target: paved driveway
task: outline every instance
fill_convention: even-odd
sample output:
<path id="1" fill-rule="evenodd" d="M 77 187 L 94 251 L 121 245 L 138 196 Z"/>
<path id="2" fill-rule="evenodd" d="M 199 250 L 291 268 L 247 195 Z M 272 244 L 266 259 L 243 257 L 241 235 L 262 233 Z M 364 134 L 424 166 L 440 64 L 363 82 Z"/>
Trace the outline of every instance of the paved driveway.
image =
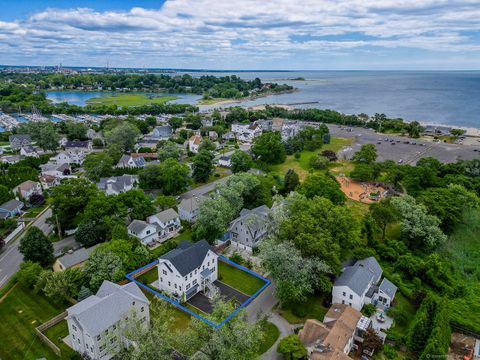
<path id="1" fill-rule="evenodd" d="M 248 300 L 249 296 L 248 296 L 229 286 L 219 281 L 215 281 L 214 284 L 219 290 L 223 298 L 227 301 L 234 299 L 240 304 Z M 206 313 L 211 313 L 213 309 L 210 300 L 202 293 L 198 293 L 194 296 L 188 300 L 188 303 Z"/>

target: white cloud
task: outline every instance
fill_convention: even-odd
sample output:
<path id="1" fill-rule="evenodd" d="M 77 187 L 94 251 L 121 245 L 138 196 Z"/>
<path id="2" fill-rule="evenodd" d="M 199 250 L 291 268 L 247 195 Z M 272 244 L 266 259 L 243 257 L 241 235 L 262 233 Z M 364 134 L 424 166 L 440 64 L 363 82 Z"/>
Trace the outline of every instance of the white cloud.
<path id="1" fill-rule="evenodd" d="M 107 59 L 116 66 L 199 67 L 206 66 L 220 68 L 270 68 L 274 67 L 315 68 L 315 57 L 332 58 L 340 54 L 353 56 L 358 52 L 395 56 L 395 49 L 411 49 L 425 52 L 425 58 L 434 58 L 435 54 L 464 52 L 469 54 L 469 64 L 473 57 L 480 59 L 480 8 L 478 1 L 398 0 L 361 0 L 339 1 L 332 0 L 278 1 L 241 0 L 233 2 L 213 0 L 167 0 L 160 9 L 133 8 L 127 11 L 109 11 L 101 12 L 84 8 L 63 10 L 49 8 L 26 19 L 19 19 L 13 22 L 0 22 L 0 63 L 22 63 L 34 61 L 40 64 L 62 63 L 73 65 L 103 65 Z"/>

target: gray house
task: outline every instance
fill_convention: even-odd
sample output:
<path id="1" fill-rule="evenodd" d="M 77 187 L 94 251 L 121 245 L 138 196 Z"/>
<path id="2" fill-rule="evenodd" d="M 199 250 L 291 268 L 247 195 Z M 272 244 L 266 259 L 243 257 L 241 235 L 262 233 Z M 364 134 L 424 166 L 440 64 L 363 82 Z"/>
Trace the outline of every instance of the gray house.
<path id="1" fill-rule="evenodd" d="M 22 209 L 24 205 L 21 201 L 14 199 L 13 199 L 1 205 L 0 206 L 0 219 L 5 219 L 16 216 L 17 215 L 21 213 L 21 209 Z"/>
<path id="2" fill-rule="evenodd" d="M 166 125 L 162 126 L 158 126 L 153 129 L 152 134 L 152 138 L 158 139 L 161 140 L 166 140 L 170 138 L 173 132 L 172 127 L 169 125 Z"/>
<path id="3" fill-rule="evenodd" d="M 138 183 L 138 175 L 130 175 L 126 174 L 128 175 L 117 176 L 106 178 L 101 178 L 99 183 L 97 183 L 97 188 L 104 191 L 108 195 L 117 195 L 121 193 L 126 192 L 135 188 Z"/>
<path id="4" fill-rule="evenodd" d="M 20 134 L 16 135 L 10 135 L 9 137 L 10 147 L 15 150 L 17 150 L 24 146 L 26 146 L 31 145 L 32 141 L 31 136 L 27 134 Z"/>
<path id="5" fill-rule="evenodd" d="M 194 196 L 187 199 L 183 199 L 178 206 L 178 213 L 181 220 L 187 221 L 191 223 L 195 222 L 197 217 L 199 213 L 200 204 L 203 199 L 203 196 Z"/>
<path id="6" fill-rule="evenodd" d="M 231 241 L 232 245 L 244 250 L 251 252 L 267 235 L 267 223 L 269 214 L 271 210 L 265 205 L 263 205 L 254 209 L 242 209 L 239 217 L 231 222 L 229 229 L 229 238 Z"/>

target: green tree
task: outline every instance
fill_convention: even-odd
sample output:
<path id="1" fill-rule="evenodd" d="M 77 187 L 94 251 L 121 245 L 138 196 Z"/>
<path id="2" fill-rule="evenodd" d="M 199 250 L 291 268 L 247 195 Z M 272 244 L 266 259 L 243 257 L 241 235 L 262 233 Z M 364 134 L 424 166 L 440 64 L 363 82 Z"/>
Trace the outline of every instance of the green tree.
<path id="1" fill-rule="evenodd" d="M 190 182 L 189 173 L 190 171 L 187 165 L 180 162 L 174 159 L 168 159 L 160 164 L 162 190 L 165 195 L 176 195 L 180 193 L 186 189 Z"/>
<path id="2" fill-rule="evenodd" d="M 352 158 L 352 161 L 362 163 L 370 164 L 374 163 L 377 157 L 377 153 L 376 148 L 374 144 L 365 144 L 361 146 L 360 150 L 355 153 Z"/>
<path id="3" fill-rule="evenodd" d="M 450 130 L 450 134 L 454 136 L 454 137 L 458 137 L 464 135 L 466 131 L 466 130 L 461 129 L 457 129 L 455 128 Z"/>
<path id="4" fill-rule="evenodd" d="M 14 198 L 13 194 L 12 193 L 6 186 L 2 185 L 0 185 L 0 203 L 2 204 Z"/>
<path id="5" fill-rule="evenodd" d="M 157 205 L 162 211 L 171 208 L 175 207 L 177 205 L 177 201 L 175 197 L 161 194 L 158 194 L 156 199 L 155 200 L 155 205 Z"/>
<path id="6" fill-rule="evenodd" d="M 259 160 L 265 163 L 270 164 L 278 164 L 284 162 L 286 157 L 285 147 L 284 146 L 281 139 L 281 134 L 277 132 L 265 132 L 260 136 L 254 139 L 254 141 L 251 150 L 255 157 Z"/>
<path id="7" fill-rule="evenodd" d="M 105 133 L 105 137 L 108 144 L 114 144 L 118 145 L 123 152 L 128 152 L 133 151 L 137 136 L 141 133 L 136 126 L 130 123 L 126 122 L 122 124 Z"/>
<path id="8" fill-rule="evenodd" d="M 204 138 L 200 145 L 198 149 L 200 153 L 203 150 L 210 151 L 214 151 L 216 148 L 216 146 L 214 142 L 208 138 Z"/>
<path id="9" fill-rule="evenodd" d="M 155 209 L 152 203 L 152 199 L 145 194 L 145 192 L 139 189 L 135 189 L 119 194 L 118 197 L 118 201 L 120 201 L 122 205 L 128 209 L 129 216 L 133 219 L 144 219 L 155 212 Z"/>
<path id="10" fill-rule="evenodd" d="M 85 247 L 89 247 L 106 240 L 108 228 L 97 220 L 93 220 L 88 218 L 84 218 L 80 223 L 75 234 L 75 240 Z"/>
<path id="11" fill-rule="evenodd" d="M 179 128 L 182 127 L 183 123 L 183 119 L 178 117 L 171 117 L 168 122 L 170 126 L 171 126 L 174 131 Z"/>
<path id="12" fill-rule="evenodd" d="M 231 156 L 231 169 L 233 173 L 243 172 L 247 172 L 250 168 L 252 163 L 252 159 L 250 155 L 245 152 L 240 150 L 236 150 Z"/>
<path id="13" fill-rule="evenodd" d="M 58 148 L 59 136 L 58 132 L 53 123 L 49 122 L 29 122 L 21 125 L 18 133 L 30 134 L 32 138 L 36 143 L 39 147 L 45 151 L 54 151 Z"/>
<path id="14" fill-rule="evenodd" d="M 43 270 L 40 264 L 36 262 L 29 261 L 25 261 L 20 264 L 20 269 L 15 276 L 19 283 L 23 286 L 27 288 L 33 289 L 37 283 L 39 275 Z"/>
<path id="15" fill-rule="evenodd" d="M 410 137 L 414 138 L 418 138 L 423 130 L 423 128 L 420 124 L 420 123 L 416 121 L 411 121 L 413 122 L 408 123 L 406 127 L 407 127 L 407 130 Z"/>
<path id="16" fill-rule="evenodd" d="M 327 198 L 335 204 L 342 204 L 345 202 L 346 198 L 345 194 L 341 191 L 340 186 L 336 180 L 332 177 L 328 175 L 322 174 L 314 174 L 306 177 L 301 185 L 298 190 L 299 193 L 304 195 L 308 198 L 312 198 L 316 196 L 319 196 Z"/>
<path id="17" fill-rule="evenodd" d="M 97 182 L 99 181 L 101 177 L 108 177 L 111 173 L 113 165 L 113 160 L 107 153 L 103 152 L 96 153 L 92 153 L 87 155 L 85 159 L 83 165 L 84 170 L 85 168 L 86 176 L 91 180 Z"/>
<path id="18" fill-rule="evenodd" d="M 232 206 L 224 197 L 217 194 L 211 197 L 208 197 L 201 202 L 198 217 L 193 229 L 195 238 L 200 239 L 204 238 L 211 243 L 219 236 L 223 234 L 227 229 L 230 222 L 235 215 L 235 211 Z"/>
<path id="19" fill-rule="evenodd" d="M 209 151 L 205 150 L 200 150 L 193 160 L 193 164 L 192 168 L 193 168 L 192 178 L 197 182 L 206 182 L 213 171 L 214 168 L 213 163 L 213 155 Z"/>
<path id="20" fill-rule="evenodd" d="M 22 254 L 25 261 L 29 261 L 36 262 L 45 267 L 49 265 L 53 262 L 54 258 L 53 253 L 53 246 L 51 242 L 44 234 L 41 230 L 34 226 L 31 226 L 27 231 L 24 237 L 21 238 L 20 243 L 19 250 Z"/>
<path id="21" fill-rule="evenodd" d="M 270 239 L 265 239 L 260 245 L 260 257 L 265 268 L 271 275 L 275 282 L 276 288 L 276 295 L 283 304 L 293 304 L 305 301 L 308 295 L 313 294 L 314 290 L 320 288 L 329 283 L 328 276 L 330 269 L 324 262 L 318 259 L 314 258 L 303 257 L 299 250 L 297 250 L 293 243 L 287 241 L 278 243 Z"/>
<path id="22" fill-rule="evenodd" d="M 375 170 L 373 165 L 372 164 L 360 163 L 356 163 L 353 170 L 351 171 L 350 176 L 352 179 L 360 181 L 371 181 L 375 180 Z"/>
<path id="23" fill-rule="evenodd" d="M 395 209 L 392 205 L 389 200 L 383 200 L 376 203 L 371 204 L 369 210 L 373 218 L 377 225 L 381 228 L 382 232 L 382 240 L 385 240 L 385 235 L 386 229 L 388 225 L 394 222 L 398 219 L 398 214 Z"/>
<path id="24" fill-rule="evenodd" d="M 299 338 L 297 334 L 291 334 L 281 339 L 276 350 L 283 355 L 285 359 L 290 360 L 298 360 L 306 358 L 307 352 L 305 348 Z"/>
<path id="25" fill-rule="evenodd" d="M 298 174 L 292 169 L 289 169 L 286 173 L 285 175 L 283 192 L 287 194 L 296 189 L 299 184 L 300 183 Z"/>
<path id="26" fill-rule="evenodd" d="M 401 223 L 401 230 L 402 234 L 407 241 L 409 246 L 413 249 L 426 250 L 432 250 L 438 245 L 446 241 L 446 237 L 439 227 L 440 221 L 437 217 L 428 214 L 425 206 L 421 204 L 417 204 L 414 198 L 410 196 L 404 196 L 402 197 L 394 198 L 390 201 L 400 215 Z"/>
<path id="27" fill-rule="evenodd" d="M 53 212 L 53 219 L 55 223 L 59 222 L 63 230 L 71 228 L 75 225 L 75 219 L 77 219 L 78 214 L 82 214 L 90 199 L 98 194 L 96 186 L 86 179 L 66 179 L 59 185 L 53 188 L 49 198 L 49 202 L 52 206 Z"/>
<path id="28" fill-rule="evenodd" d="M 85 124 L 75 121 L 69 121 L 65 122 L 65 127 L 67 134 L 68 139 L 71 140 L 86 140 L 87 138 L 87 130 L 88 130 Z"/>
<path id="29" fill-rule="evenodd" d="M 125 273 L 122 262 L 119 256 L 116 255 L 110 251 L 103 251 L 95 249 L 90 255 L 84 269 L 86 273 L 90 278 L 90 288 L 94 290 L 98 289 L 104 280 L 108 280 L 113 282 L 117 282 L 121 280 Z"/>
<path id="30" fill-rule="evenodd" d="M 160 142 L 158 146 L 157 145 L 158 151 L 158 157 L 160 161 L 163 161 L 170 158 L 178 160 L 179 159 L 181 155 L 181 151 L 177 144 L 171 141 L 163 141 L 165 142 Z"/>
<path id="31" fill-rule="evenodd" d="M 162 180 L 162 166 L 159 164 L 148 164 L 139 172 L 139 184 L 142 189 L 161 189 L 162 185 L 163 185 Z"/>
<path id="32" fill-rule="evenodd" d="M 72 268 L 57 272 L 48 272 L 45 280 L 45 284 L 43 291 L 47 297 L 53 301 L 58 303 L 72 299 L 77 297 L 80 289 L 85 280 L 85 274 L 80 268 Z"/>
<path id="33" fill-rule="evenodd" d="M 315 155 L 310 158 L 309 165 L 312 169 L 317 169 L 317 170 L 321 169 L 325 169 L 328 165 L 330 161 L 328 158 L 317 154 L 318 155 Z"/>

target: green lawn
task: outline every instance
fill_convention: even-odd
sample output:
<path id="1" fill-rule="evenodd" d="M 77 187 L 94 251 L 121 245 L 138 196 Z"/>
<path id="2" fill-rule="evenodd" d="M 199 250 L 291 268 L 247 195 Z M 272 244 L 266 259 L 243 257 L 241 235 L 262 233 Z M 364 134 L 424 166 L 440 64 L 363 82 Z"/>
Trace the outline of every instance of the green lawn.
<path id="1" fill-rule="evenodd" d="M 75 351 L 65 344 L 63 340 L 68 334 L 68 327 L 67 322 L 68 321 L 64 320 L 50 328 L 45 332 L 45 335 L 59 347 L 61 351 L 62 358 L 68 358 L 69 355 L 75 354 Z"/>
<path id="2" fill-rule="evenodd" d="M 343 147 L 352 144 L 353 140 L 349 138 L 331 137 L 331 143 L 323 145 L 322 148 L 314 151 L 309 151 L 305 150 L 300 153 L 300 158 L 296 159 L 294 155 L 287 156 L 286 160 L 281 164 L 273 165 L 269 167 L 269 171 L 277 175 L 284 176 L 289 169 L 293 169 L 299 176 L 302 181 L 310 172 L 310 168 L 309 163 L 311 158 L 315 155 L 320 153 L 325 150 L 339 151 Z"/>
<path id="3" fill-rule="evenodd" d="M 218 280 L 240 291 L 249 296 L 253 295 L 258 289 L 262 287 L 265 283 L 264 281 L 242 270 L 228 264 L 223 261 L 219 260 L 218 265 L 219 278 Z"/>
<path id="4" fill-rule="evenodd" d="M 61 306 L 56 306 L 49 300 L 43 296 L 36 294 L 19 286 L 17 286 L 0 305 L 0 359 L 37 359 L 43 357 L 50 359 L 56 359 L 58 358 L 49 347 L 43 344 L 35 333 L 35 328 L 41 324 L 62 312 L 65 308 Z"/>
<path id="5" fill-rule="evenodd" d="M 144 284 L 149 285 L 153 282 L 157 280 L 158 280 L 158 270 L 156 265 L 155 267 L 150 270 L 147 272 L 139 276 L 136 280 L 137 280 Z"/>
<path id="6" fill-rule="evenodd" d="M 388 330 L 388 334 L 390 338 L 399 339 L 405 337 L 408 331 L 409 326 L 415 315 L 416 309 L 404 295 L 399 291 L 397 291 L 394 301 L 392 309 L 394 312 L 394 314 L 400 314 L 400 317 L 394 317 L 394 325 Z M 392 314 L 389 315 L 392 316 Z"/>
<path id="7" fill-rule="evenodd" d="M 215 181 L 225 177 L 231 175 L 231 171 L 228 169 L 220 167 L 216 167 L 214 171 L 209 177 L 209 179 L 205 182 L 194 182 L 191 187 L 194 189 L 198 187 Z"/>
<path id="8" fill-rule="evenodd" d="M 147 104 L 160 104 L 177 99 L 177 96 L 166 96 L 150 97 L 144 94 L 118 94 L 114 95 L 107 95 L 100 97 L 88 99 L 87 102 L 90 105 L 107 105 L 114 104 L 118 106 L 139 106 Z"/>
<path id="9" fill-rule="evenodd" d="M 296 304 L 291 307 L 286 306 L 278 309 L 279 314 L 287 320 L 291 324 L 297 324 L 304 323 L 308 319 L 316 319 L 323 322 L 323 319 L 328 310 L 328 307 L 323 306 L 323 304 L 325 297 L 330 297 L 330 294 L 324 294 L 322 295 L 313 295 L 309 296 L 307 300 L 300 304 Z"/>
<path id="10" fill-rule="evenodd" d="M 279 330 L 274 324 L 270 322 L 266 322 L 266 324 L 263 330 L 264 334 L 264 337 L 260 346 L 259 354 L 261 355 L 262 354 L 269 350 L 277 340 L 280 334 Z"/>

